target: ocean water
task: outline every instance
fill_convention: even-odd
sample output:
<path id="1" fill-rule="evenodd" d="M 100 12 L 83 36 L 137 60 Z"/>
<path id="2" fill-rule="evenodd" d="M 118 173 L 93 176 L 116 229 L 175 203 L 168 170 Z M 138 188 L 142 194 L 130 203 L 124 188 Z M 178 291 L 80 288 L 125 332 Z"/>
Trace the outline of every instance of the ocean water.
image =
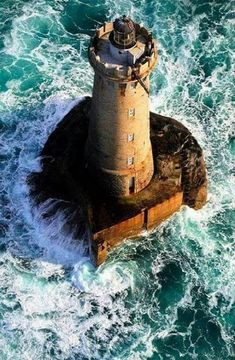
<path id="1" fill-rule="evenodd" d="M 235 317 L 234 162 L 235 148 L 234 107 L 234 22 L 233 1 L 213 0 L 103 0 L 1 0 L 0 5 L 0 205 L 0 360 L 89 360 L 199 359 L 235 359 Z M 83 245 L 64 231 L 63 225 L 70 214 L 59 213 L 47 223 L 42 220 L 42 214 L 58 200 L 53 199 L 39 208 L 33 208 L 28 193 L 26 178 L 31 171 L 40 171 L 39 154 L 48 136 L 60 120 L 83 96 L 91 93 L 93 73 L 87 59 L 87 48 L 90 36 L 99 24 L 123 14 L 128 14 L 151 29 L 158 42 L 159 62 L 151 77 L 151 107 L 158 113 L 175 117 L 190 129 L 204 150 L 208 170 L 209 186 L 208 202 L 204 208 L 197 212 L 186 207 L 153 232 L 144 234 L 138 239 L 128 241 L 111 253 L 105 264 L 96 271 L 83 254 Z"/>

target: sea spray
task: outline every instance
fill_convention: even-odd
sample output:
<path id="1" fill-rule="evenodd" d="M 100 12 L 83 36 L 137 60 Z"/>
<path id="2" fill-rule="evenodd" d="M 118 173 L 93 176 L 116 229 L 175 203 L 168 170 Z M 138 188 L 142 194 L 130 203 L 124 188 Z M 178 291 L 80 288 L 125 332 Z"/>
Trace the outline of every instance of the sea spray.
<path id="1" fill-rule="evenodd" d="M 0 45 L 1 57 L 0 77 L 1 175 L 0 240 L 1 281 L 0 288 L 0 358 L 5 359 L 108 359 L 232 359 L 234 355 L 234 236 L 233 232 L 234 214 L 233 134 L 234 102 L 233 66 L 232 57 L 234 33 L 231 3 L 191 1 L 120 1 L 67 1 L 41 0 L 37 1 L 7 0 L 0 4 Z M 209 180 L 208 205 L 198 212 L 185 208 L 156 230 L 137 239 L 129 240 L 110 254 L 106 263 L 96 270 L 75 246 L 73 236 L 59 232 L 65 217 L 59 212 L 50 225 L 33 214 L 34 208 L 29 195 L 26 179 L 31 171 L 40 171 L 39 154 L 48 136 L 60 120 L 81 97 L 91 92 L 93 75 L 86 52 L 90 36 L 98 24 L 125 13 L 129 14 L 137 21 L 142 21 L 153 33 L 158 42 L 159 62 L 153 73 L 151 93 L 152 109 L 164 115 L 173 116 L 184 123 L 199 141 L 205 153 Z"/>

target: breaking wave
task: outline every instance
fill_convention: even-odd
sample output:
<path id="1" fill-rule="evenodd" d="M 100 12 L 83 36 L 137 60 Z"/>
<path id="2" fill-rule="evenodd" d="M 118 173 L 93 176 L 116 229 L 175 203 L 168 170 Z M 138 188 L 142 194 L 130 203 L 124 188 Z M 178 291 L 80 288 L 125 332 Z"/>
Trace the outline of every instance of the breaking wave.
<path id="1" fill-rule="evenodd" d="M 234 158 L 235 152 L 233 58 L 234 26 L 231 2 L 168 0 L 163 2 L 131 0 L 117 1 L 40 0 L 36 1 L 6 0 L 0 4 L 0 128 L 1 188 L 0 227 L 0 323 L 0 358 L 18 360 L 41 359 L 105 359 L 128 360 L 151 359 L 232 359 L 235 355 L 235 308 L 234 197 Z M 26 180 L 31 171 L 40 171 L 39 153 L 48 136 L 63 116 L 84 96 L 91 93 L 93 74 L 86 55 L 89 38 L 97 25 L 127 12 L 137 21 L 143 21 L 158 40 L 159 62 L 152 75 L 151 103 L 153 111 L 176 118 L 190 129 L 204 150 L 208 170 L 209 184 L 208 204 L 198 212 L 186 207 L 156 230 L 135 240 L 128 241 L 111 253 L 106 263 L 96 270 L 85 255 L 85 246 L 75 241 L 74 235 L 63 230 L 68 214 L 58 211 L 50 222 L 43 221 L 43 213 L 57 203 L 55 198 L 33 211 Z"/>

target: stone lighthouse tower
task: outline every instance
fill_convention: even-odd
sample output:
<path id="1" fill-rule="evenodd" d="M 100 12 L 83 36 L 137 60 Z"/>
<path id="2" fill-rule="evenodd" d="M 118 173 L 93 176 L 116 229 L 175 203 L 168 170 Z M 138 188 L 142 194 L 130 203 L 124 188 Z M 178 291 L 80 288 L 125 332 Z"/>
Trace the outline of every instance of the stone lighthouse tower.
<path id="1" fill-rule="evenodd" d="M 97 31 L 89 46 L 89 60 L 95 72 L 92 98 L 87 96 L 66 114 L 48 139 L 41 153 L 42 171 L 33 173 L 29 180 L 32 185 L 31 192 L 37 203 L 50 199 L 62 199 L 46 214 L 48 218 L 62 208 L 70 215 L 65 225 L 81 243 L 85 253 L 90 256 L 94 263 L 98 266 L 105 260 L 110 250 L 120 243 L 124 238 L 135 237 L 143 231 L 152 229 L 180 209 L 181 205 L 186 205 L 199 210 L 207 201 L 207 174 L 202 149 L 187 128 L 174 119 L 149 112 L 149 75 L 157 60 L 156 44 L 151 35 L 144 27 L 124 16 L 111 23 L 106 23 Z"/>
<path id="2" fill-rule="evenodd" d="M 149 101 L 149 75 L 157 60 L 156 44 L 148 30 L 124 16 L 111 23 L 106 23 L 97 31 L 89 46 L 89 60 L 95 72 L 92 101 L 89 117 L 90 118 L 88 138 L 85 153 L 87 168 L 93 178 L 105 192 L 108 196 L 120 197 L 139 192 L 149 184 L 154 172 L 152 149 L 150 139 Z"/>

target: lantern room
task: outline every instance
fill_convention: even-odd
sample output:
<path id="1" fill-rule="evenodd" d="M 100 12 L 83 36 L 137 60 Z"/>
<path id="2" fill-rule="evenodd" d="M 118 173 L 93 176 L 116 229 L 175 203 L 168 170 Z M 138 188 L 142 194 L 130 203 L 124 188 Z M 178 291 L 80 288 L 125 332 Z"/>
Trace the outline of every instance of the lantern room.
<path id="1" fill-rule="evenodd" d="M 114 21 L 113 28 L 112 41 L 115 46 L 121 49 L 127 49 L 134 46 L 136 43 L 136 36 L 135 25 L 133 21 L 129 18 L 124 15 L 120 18 L 118 18 Z"/>

